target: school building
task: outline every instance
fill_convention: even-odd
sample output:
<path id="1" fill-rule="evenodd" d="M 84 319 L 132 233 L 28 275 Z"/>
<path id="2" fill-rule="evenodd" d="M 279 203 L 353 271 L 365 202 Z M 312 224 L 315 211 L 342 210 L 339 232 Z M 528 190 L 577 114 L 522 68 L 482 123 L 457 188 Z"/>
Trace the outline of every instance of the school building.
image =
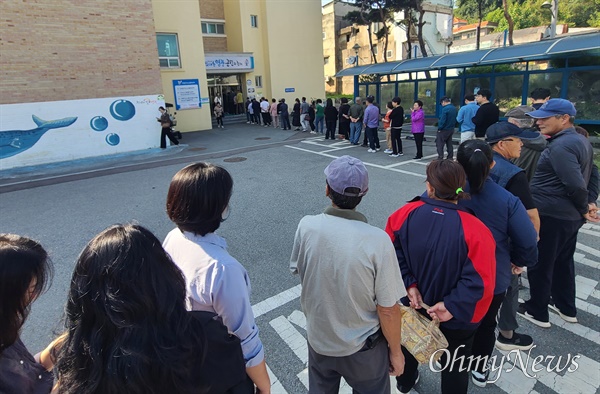
<path id="1" fill-rule="evenodd" d="M 212 113 L 210 104 L 216 94 L 241 91 L 244 97 L 286 98 L 288 102 L 297 97 L 324 97 L 321 26 L 321 5 L 319 0 L 193 0 L 179 1 L 157 0 L 81 0 L 77 2 L 4 0 L 0 4 L 0 83 L 3 93 L 0 97 L 0 169 L 79 159 L 158 147 L 160 132 L 158 107 L 170 102 L 176 107 L 179 131 L 210 130 Z"/>

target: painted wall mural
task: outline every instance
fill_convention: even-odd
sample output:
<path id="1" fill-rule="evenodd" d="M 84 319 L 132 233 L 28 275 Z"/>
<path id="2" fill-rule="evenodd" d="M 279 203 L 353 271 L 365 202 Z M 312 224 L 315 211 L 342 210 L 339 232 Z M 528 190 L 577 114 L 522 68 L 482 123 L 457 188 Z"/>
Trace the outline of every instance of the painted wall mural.
<path id="1" fill-rule="evenodd" d="M 156 121 L 159 106 L 164 106 L 163 95 L 144 96 L 111 98 L 52 102 L 0 105 L 0 169 L 19 167 L 99 156 L 159 147 L 160 125 Z M 32 128 L 32 119 L 37 127 Z"/>

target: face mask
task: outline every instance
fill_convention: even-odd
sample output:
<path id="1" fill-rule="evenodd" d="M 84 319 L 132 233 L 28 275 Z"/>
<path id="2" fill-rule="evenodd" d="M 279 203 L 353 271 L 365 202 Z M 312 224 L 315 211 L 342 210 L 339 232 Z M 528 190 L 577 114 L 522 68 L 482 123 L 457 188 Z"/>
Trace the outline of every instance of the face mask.
<path id="1" fill-rule="evenodd" d="M 224 210 L 222 213 L 221 222 L 223 222 L 228 219 L 228 218 L 230 214 L 230 209 L 229 204 Z"/>

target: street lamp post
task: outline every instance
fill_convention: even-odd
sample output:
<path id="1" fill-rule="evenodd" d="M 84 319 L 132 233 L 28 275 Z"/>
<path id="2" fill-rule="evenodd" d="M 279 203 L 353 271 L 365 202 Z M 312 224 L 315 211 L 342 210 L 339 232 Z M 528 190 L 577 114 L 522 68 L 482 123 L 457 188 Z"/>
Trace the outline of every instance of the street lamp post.
<path id="1" fill-rule="evenodd" d="M 351 48 L 354 50 L 355 54 L 355 67 L 359 65 L 359 58 L 358 53 L 359 55 L 360 45 L 358 43 L 354 43 L 356 44 Z"/>
<path id="2" fill-rule="evenodd" d="M 542 9 L 546 9 L 550 10 L 552 15 L 550 29 L 550 38 L 555 38 L 556 34 L 557 24 L 558 4 L 558 0 L 552 0 L 548 1 L 545 1 L 541 6 Z"/>

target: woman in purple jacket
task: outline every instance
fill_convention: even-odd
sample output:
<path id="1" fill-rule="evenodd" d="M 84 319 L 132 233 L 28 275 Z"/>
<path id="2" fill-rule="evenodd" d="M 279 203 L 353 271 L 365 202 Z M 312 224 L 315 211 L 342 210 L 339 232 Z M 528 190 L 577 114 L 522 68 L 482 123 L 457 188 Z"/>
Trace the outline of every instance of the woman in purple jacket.
<path id="1" fill-rule="evenodd" d="M 425 117 L 423 109 L 423 102 L 419 100 L 416 100 L 413 105 L 411 109 L 411 120 L 412 124 L 411 129 L 411 133 L 413 134 L 417 150 L 417 155 L 412 159 L 419 159 L 423 158 L 422 147 L 424 137 L 425 127 Z"/>

